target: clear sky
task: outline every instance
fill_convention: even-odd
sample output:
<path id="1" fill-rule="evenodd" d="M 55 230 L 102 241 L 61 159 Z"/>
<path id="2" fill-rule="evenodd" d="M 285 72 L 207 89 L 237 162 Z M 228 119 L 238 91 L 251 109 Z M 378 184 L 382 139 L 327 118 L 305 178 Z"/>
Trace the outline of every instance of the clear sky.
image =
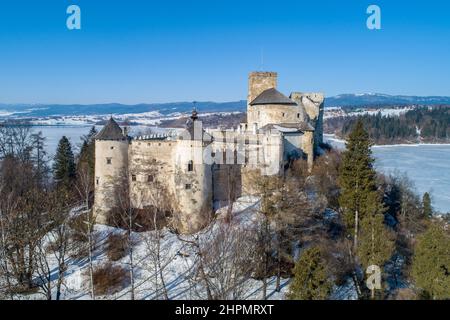
<path id="1" fill-rule="evenodd" d="M 279 72 L 279 89 L 287 94 L 292 91 L 322 91 L 328 96 L 344 93 L 378 92 L 392 94 L 425 95 L 450 95 L 450 1 L 429 0 L 425 1 L 387 0 L 305 1 L 185 0 L 181 1 L 121 0 L 0 0 L 0 103 L 140 103 L 186 101 L 232 101 L 246 98 L 248 72 L 261 69 Z M 366 9 L 371 4 L 378 4 L 382 11 L 382 30 L 370 30 L 366 28 Z M 71 3 L 81 7 L 82 29 L 69 31 L 66 26 L 66 9 Z"/>

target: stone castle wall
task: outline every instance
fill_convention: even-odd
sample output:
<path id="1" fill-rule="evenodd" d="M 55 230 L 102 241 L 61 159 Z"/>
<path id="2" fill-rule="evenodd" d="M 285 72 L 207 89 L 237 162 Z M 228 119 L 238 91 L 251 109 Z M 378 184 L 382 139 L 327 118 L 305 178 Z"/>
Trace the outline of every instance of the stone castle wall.
<path id="1" fill-rule="evenodd" d="M 298 104 L 303 106 L 307 115 L 308 121 L 312 122 L 315 128 L 314 140 L 315 148 L 317 148 L 323 141 L 323 126 L 324 104 L 324 95 L 320 93 L 307 93 L 295 92 L 291 94 L 291 99 L 297 102 Z"/>
<path id="2" fill-rule="evenodd" d="M 143 208 L 147 206 L 158 205 L 156 202 L 160 201 L 160 197 L 157 196 L 159 192 L 164 192 L 174 196 L 176 190 L 174 182 L 175 169 L 173 161 L 176 153 L 176 141 L 152 140 L 133 140 L 130 147 L 129 156 L 130 187 L 131 199 L 133 205 L 138 208 Z M 164 190 L 160 190 L 163 186 Z M 177 207 L 174 202 L 174 207 Z"/>

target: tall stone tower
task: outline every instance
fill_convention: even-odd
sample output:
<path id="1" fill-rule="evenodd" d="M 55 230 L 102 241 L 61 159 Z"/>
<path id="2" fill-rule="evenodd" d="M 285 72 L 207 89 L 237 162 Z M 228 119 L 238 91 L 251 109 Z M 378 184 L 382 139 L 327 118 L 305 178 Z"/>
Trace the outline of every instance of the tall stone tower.
<path id="1" fill-rule="evenodd" d="M 116 185 L 125 179 L 128 179 L 128 158 L 129 138 L 122 130 L 115 120 L 111 117 L 105 126 L 95 137 L 95 186 L 94 215 L 99 223 L 106 223 L 106 213 L 116 205 L 114 193 Z"/>
<path id="2" fill-rule="evenodd" d="M 198 231 L 210 222 L 211 217 L 212 199 L 212 166 L 203 161 L 203 157 L 206 147 L 212 142 L 212 138 L 203 129 L 198 118 L 196 110 L 194 110 L 191 117 L 186 125 L 186 129 L 178 138 L 175 156 L 175 191 L 180 211 L 176 218 L 176 226 L 179 231 L 183 233 L 193 233 Z"/>
<path id="3" fill-rule="evenodd" d="M 260 94 L 269 89 L 276 88 L 277 86 L 277 72 L 252 72 L 249 74 L 248 83 L 247 110 L 247 123 L 251 126 L 258 121 L 258 114 L 257 107 L 251 105 L 251 102 L 255 100 Z"/>

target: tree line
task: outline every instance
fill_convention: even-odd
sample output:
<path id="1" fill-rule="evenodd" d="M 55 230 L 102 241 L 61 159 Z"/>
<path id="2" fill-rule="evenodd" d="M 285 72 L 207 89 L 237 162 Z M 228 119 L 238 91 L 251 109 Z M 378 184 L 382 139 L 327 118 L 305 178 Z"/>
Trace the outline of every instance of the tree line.
<path id="1" fill-rule="evenodd" d="M 380 112 L 374 115 L 366 114 L 359 116 L 342 117 L 329 119 L 326 120 L 328 131 L 332 131 L 342 138 L 347 138 L 356 122 L 361 120 L 369 134 L 370 138 L 377 144 L 414 143 L 444 143 L 450 141 L 450 110 L 449 106 L 437 106 L 435 107 L 419 107 L 400 115 L 384 116 Z"/>
<path id="2" fill-rule="evenodd" d="M 322 157 L 316 164 L 320 168 L 317 177 L 319 195 L 323 194 L 328 201 L 328 207 L 334 208 L 336 214 L 331 233 L 327 232 L 321 239 L 330 238 L 334 240 L 333 245 L 322 246 L 319 239 L 306 248 L 294 267 L 294 279 L 291 286 L 289 296 L 294 299 L 325 299 L 330 297 L 332 287 L 350 282 L 358 299 L 450 299 L 450 236 L 447 220 L 434 215 L 430 195 L 427 193 L 421 198 L 415 193 L 407 177 L 384 176 L 374 171 L 371 150 L 372 142 L 362 120 L 358 120 L 348 137 L 346 149 L 340 156 L 332 171 L 324 172 L 323 161 L 331 162 L 333 158 Z M 381 271 L 381 284 L 379 288 L 367 285 L 365 281 L 374 268 Z M 340 260 L 339 269 L 335 269 L 334 259 Z M 331 189 L 320 187 L 329 184 L 333 185 Z M 335 257 L 330 260 L 330 255 Z M 323 179 L 325 183 L 319 181 Z"/>
<path id="3" fill-rule="evenodd" d="M 45 138 L 41 132 L 34 132 L 29 124 L 18 122 L 0 124 L 0 231 L 1 235 L 0 272 L 2 286 L 0 293 L 13 300 L 17 295 L 37 292 L 49 299 L 60 299 L 69 256 L 76 256 L 79 251 L 84 251 L 90 237 L 89 230 L 93 223 L 88 213 L 83 224 L 76 226 L 73 218 L 75 211 L 92 202 L 94 181 L 93 164 L 94 149 L 93 140 L 96 131 L 94 126 L 88 135 L 82 137 L 82 142 L 79 154 L 75 155 L 69 140 L 64 136 L 60 139 L 52 165 L 45 148 Z M 54 275 L 52 261 L 56 261 L 56 282 L 53 277 Z M 91 252 L 91 247 L 86 250 Z"/>

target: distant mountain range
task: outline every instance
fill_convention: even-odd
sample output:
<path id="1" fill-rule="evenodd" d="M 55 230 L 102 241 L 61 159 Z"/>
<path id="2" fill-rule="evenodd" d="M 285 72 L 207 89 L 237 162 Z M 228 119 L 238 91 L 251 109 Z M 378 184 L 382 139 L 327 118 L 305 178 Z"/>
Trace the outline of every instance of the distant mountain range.
<path id="1" fill-rule="evenodd" d="M 47 105 L 43 104 L 37 104 L 33 105 L 27 104 L 0 104 L 0 118 L 15 117 L 27 118 L 40 117 L 65 116 L 77 116 L 82 115 L 87 116 L 117 114 L 130 114 L 151 113 L 155 116 L 159 115 L 166 116 L 191 112 L 194 106 L 193 102 L 177 102 L 173 103 L 143 104 L 129 105 L 114 103 L 101 104 L 81 105 L 75 104 L 67 105 L 51 104 Z M 196 102 L 195 107 L 201 112 L 222 112 L 245 111 L 246 107 L 246 101 L 242 101 L 215 103 L 217 102 Z"/>
<path id="2" fill-rule="evenodd" d="M 174 103 L 143 104 L 129 105 L 114 103 L 102 104 L 82 105 L 74 104 L 70 105 L 48 104 L 0 104 L 0 118 L 8 118 L 12 117 L 31 118 L 65 116 L 79 116 L 83 115 L 88 116 L 114 114 L 133 114 L 153 112 L 162 116 L 166 116 L 189 113 L 193 107 L 193 102 L 178 102 Z M 413 104 L 427 105 L 450 104 L 450 97 L 440 96 L 429 96 L 425 97 L 378 94 L 365 93 L 367 94 L 343 94 L 326 98 L 325 103 L 325 107 L 350 106 L 363 107 L 397 105 L 415 105 Z M 212 113 L 217 112 L 246 111 L 246 100 L 230 102 L 196 102 L 196 108 L 201 112 L 207 112 Z"/>
<path id="3" fill-rule="evenodd" d="M 347 106 L 356 106 L 360 107 L 367 106 L 406 105 L 431 105 L 450 104 L 450 97 L 444 96 L 414 96 L 392 95 L 373 93 L 367 93 L 363 94 L 343 94 L 336 96 L 326 98 L 325 103 L 326 107 Z"/>

